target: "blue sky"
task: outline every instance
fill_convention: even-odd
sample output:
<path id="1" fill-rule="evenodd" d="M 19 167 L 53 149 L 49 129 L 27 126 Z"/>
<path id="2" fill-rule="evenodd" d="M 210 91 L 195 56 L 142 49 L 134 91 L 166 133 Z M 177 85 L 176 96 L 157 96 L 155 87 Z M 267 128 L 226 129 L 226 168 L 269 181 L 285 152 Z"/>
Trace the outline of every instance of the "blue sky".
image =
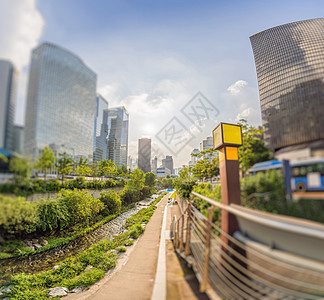
<path id="1" fill-rule="evenodd" d="M 155 134 L 173 117 L 179 118 L 192 132 L 195 138 L 174 158 L 177 166 L 187 163 L 192 149 L 199 147 L 199 143 L 204 137 L 208 136 L 219 121 L 236 121 L 243 116 L 253 125 L 261 124 L 260 109 L 255 68 L 249 36 L 274 26 L 301 20 L 322 17 L 324 9 L 324 1 L 261 1 L 135 1 L 71 0 L 23 0 L 10 1 L 0 0 L 0 57 L 10 58 L 21 71 L 18 94 L 18 109 L 16 117 L 17 123 L 23 123 L 25 98 L 30 50 L 42 41 L 49 41 L 66 48 L 78 55 L 98 76 L 98 90 L 109 102 L 110 106 L 125 105 L 130 114 L 130 154 L 136 158 L 138 138 L 151 136 L 155 149 L 164 155 L 170 155 L 169 151 L 155 139 Z M 181 117 L 180 109 L 199 91 L 203 93 L 219 111 L 218 119 L 206 120 L 201 132 Z M 17 42 L 24 35 L 28 36 L 24 47 Z M 14 25 L 12 20 L 20 19 L 22 15 L 25 21 Z M 6 37 L 8 29 L 13 31 L 12 38 Z"/>

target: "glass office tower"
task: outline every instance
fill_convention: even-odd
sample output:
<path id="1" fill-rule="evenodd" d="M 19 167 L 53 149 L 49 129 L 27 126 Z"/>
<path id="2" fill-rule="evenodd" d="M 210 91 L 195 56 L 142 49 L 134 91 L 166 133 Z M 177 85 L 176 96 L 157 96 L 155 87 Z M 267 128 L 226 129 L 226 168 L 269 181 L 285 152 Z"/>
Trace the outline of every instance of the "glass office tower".
<path id="1" fill-rule="evenodd" d="M 127 167 L 128 145 L 128 128 L 129 116 L 127 110 L 123 107 L 117 107 L 115 108 L 108 109 L 108 159 L 115 162 L 116 165 L 121 167 L 123 165 Z"/>
<path id="2" fill-rule="evenodd" d="M 274 150 L 293 145 L 315 141 L 324 139 L 324 19 L 320 18 L 286 24 L 263 31 L 250 37 L 254 55 L 258 79 L 265 143 Z"/>
<path id="3" fill-rule="evenodd" d="M 106 159 L 108 159 L 107 139 L 108 131 L 108 104 L 107 100 L 102 97 L 99 93 L 96 98 L 96 114 L 94 126 L 94 148 L 93 161 L 96 162 Z"/>
<path id="4" fill-rule="evenodd" d="M 147 138 L 142 138 L 138 140 L 138 168 L 142 170 L 145 174 L 146 173 L 151 171 L 151 139 Z"/>
<path id="5" fill-rule="evenodd" d="M 16 85 L 18 73 L 11 62 L 6 60 L 0 60 L 0 148 L 6 149 L 8 151 L 15 151 L 14 147 L 15 131 L 14 121 L 16 101 Z"/>
<path id="6" fill-rule="evenodd" d="M 48 43 L 43 43 L 32 51 L 27 97 L 25 136 L 24 144 L 25 148 L 25 153 L 33 157 L 39 154 L 43 147 L 48 145 L 54 150 L 56 154 L 66 152 L 77 161 L 81 157 L 87 158 L 92 161 L 93 153 L 96 88 L 97 76 L 92 70 L 87 67 L 81 59 L 69 51 L 55 45 Z"/>

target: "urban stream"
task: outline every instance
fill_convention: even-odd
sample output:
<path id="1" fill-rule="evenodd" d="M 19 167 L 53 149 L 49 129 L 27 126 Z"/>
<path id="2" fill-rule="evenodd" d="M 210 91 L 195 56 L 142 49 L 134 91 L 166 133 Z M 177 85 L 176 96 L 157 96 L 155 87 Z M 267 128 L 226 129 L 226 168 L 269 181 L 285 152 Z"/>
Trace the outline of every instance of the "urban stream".
<path id="1" fill-rule="evenodd" d="M 94 244 L 105 239 L 110 239 L 115 235 L 117 235 L 123 232 L 123 226 L 127 218 L 129 218 L 143 208 L 147 207 L 154 199 L 152 196 L 152 199 L 144 200 L 138 203 L 135 207 L 130 209 L 87 235 L 76 239 L 64 245 L 39 253 L 25 257 L 17 257 L 0 260 L 0 283 L 1 281 L 1 277 L 5 280 L 9 278 L 12 275 L 23 272 L 27 274 L 35 273 L 51 269 L 61 261 L 73 255 L 75 255 L 87 249 Z"/>

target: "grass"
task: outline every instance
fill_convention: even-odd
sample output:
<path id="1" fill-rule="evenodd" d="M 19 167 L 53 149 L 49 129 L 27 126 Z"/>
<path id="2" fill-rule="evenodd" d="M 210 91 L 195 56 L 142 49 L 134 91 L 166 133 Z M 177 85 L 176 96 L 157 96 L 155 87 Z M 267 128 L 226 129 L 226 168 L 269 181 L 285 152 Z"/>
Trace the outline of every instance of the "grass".
<path id="1" fill-rule="evenodd" d="M 82 286 L 88 287 L 100 279 L 104 277 L 105 273 L 116 266 L 118 258 L 118 254 L 111 250 L 116 249 L 119 253 L 127 251 L 124 245 L 133 242 L 130 238 L 136 239 L 145 229 L 140 225 L 146 222 L 154 212 L 155 206 L 161 199 L 164 195 L 158 198 L 147 208 L 142 209 L 138 213 L 126 220 L 125 232 L 116 236 L 111 241 L 107 240 L 100 241 L 81 253 L 75 256 L 69 258 L 60 263 L 58 268 L 36 274 L 28 275 L 22 273 L 11 277 L 10 283 L 12 286 L 10 295 L 10 299 L 24 300 L 41 299 L 48 299 L 48 289 L 52 287 L 65 287 L 70 290 L 75 287 Z M 90 266 L 93 268 L 86 268 Z"/>

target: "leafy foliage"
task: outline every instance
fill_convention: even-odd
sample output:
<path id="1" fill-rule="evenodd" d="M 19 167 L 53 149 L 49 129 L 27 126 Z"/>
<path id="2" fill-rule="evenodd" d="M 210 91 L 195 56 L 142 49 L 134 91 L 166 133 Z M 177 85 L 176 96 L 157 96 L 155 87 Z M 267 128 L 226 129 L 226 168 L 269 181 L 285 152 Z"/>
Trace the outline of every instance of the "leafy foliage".
<path id="1" fill-rule="evenodd" d="M 46 178 L 46 174 L 47 174 L 49 169 L 54 165 L 55 161 L 55 159 L 53 151 L 47 146 L 42 150 L 42 153 L 38 158 L 36 163 L 35 166 L 36 169 L 42 171 L 42 169 L 45 173 L 45 180 Z"/>
<path id="2" fill-rule="evenodd" d="M 215 176 L 219 175 L 219 161 L 218 157 L 213 159 L 211 161 L 207 158 L 202 159 L 197 161 L 196 165 L 193 166 L 192 169 L 193 176 L 198 179 L 202 179 L 211 178 Z"/>
<path id="3" fill-rule="evenodd" d="M 20 233 L 28 233 L 32 232 L 36 230 L 37 220 L 36 203 L 27 202 L 24 198 L 19 197 L 17 198 L 6 197 L 0 194 L 0 232 L 9 234 Z"/>
<path id="4" fill-rule="evenodd" d="M 149 172 L 145 174 L 145 185 L 150 187 L 153 188 L 155 186 L 156 182 L 156 176 L 153 172 Z"/>
<path id="5" fill-rule="evenodd" d="M 130 176 L 130 180 L 127 183 L 126 187 L 136 188 L 136 189 L 140 190 L 144 187 L 145 183 L 145 176 L 143 171 L 137 168 L 138 169 L 133 170 L 133 172 Z"/>
<path id="6" fill-rule="evenodd" d="M 93 198 L 89 192 L 85 190 L 78 190 L 76 189 L 72 191 L 70 190 L 61 190 L 57 197 L 60 206 L 67 210 L 67 221 L 63 226 L 72 226 L 78 223 L 83 223 L 89 225 L 93 221 L 95 216 L 104 208 L 104 204 L 98 199 Z"/>
<path id="7" fill-rule="evenodd" d="M 67 156 L 66 152 L 62 153 L 64 154 L 59 154 L 60 158 L 58 159 L 56 163 L 56 167 L 58 172 L 62 177 L 62 183 L 64 179 L 64 176 L 72 172 L 73 163 L 74 163 L 72 159 Z"/>
<path id="8" fill-rule="evenodd" d="M 13 157 L 10 159 L 9 166 L 9 170 L 14 173 L 15 177 L 15 181 L 18 182 L 18 179 L 21 178 L 30 178 L 32 166 L 30 161 L 26 159 L 17 157 Z"/>
<path id="9" fill-rule="evenodd" d="M 115 214 L 119 212 L 120 212 L 122 203 L 118 194 L 114 191 L 108 191 L 106 192 L 102 192 L 100 195 L 100 201 L 104 203 L 105 207 L 103 211 L 102 210 L 102 214 L 106 216 L 106 215 Z"/>
<path id="10" fill-rule="evenodd" d="M 256 128 L 247 124 L 247 120 L 241 119 L 238 123 L 242 128 L 243 141 L 243 145 L 238 148 L 239 157 L 240 165 L 240 169 L 243 175 L 247 174 L 247 170 L 253 166 L 256 163 L 269 160 L 272 158 L 270 150 L 264 146 L 264 143 L 261 138 L 263 131 Z"/>

